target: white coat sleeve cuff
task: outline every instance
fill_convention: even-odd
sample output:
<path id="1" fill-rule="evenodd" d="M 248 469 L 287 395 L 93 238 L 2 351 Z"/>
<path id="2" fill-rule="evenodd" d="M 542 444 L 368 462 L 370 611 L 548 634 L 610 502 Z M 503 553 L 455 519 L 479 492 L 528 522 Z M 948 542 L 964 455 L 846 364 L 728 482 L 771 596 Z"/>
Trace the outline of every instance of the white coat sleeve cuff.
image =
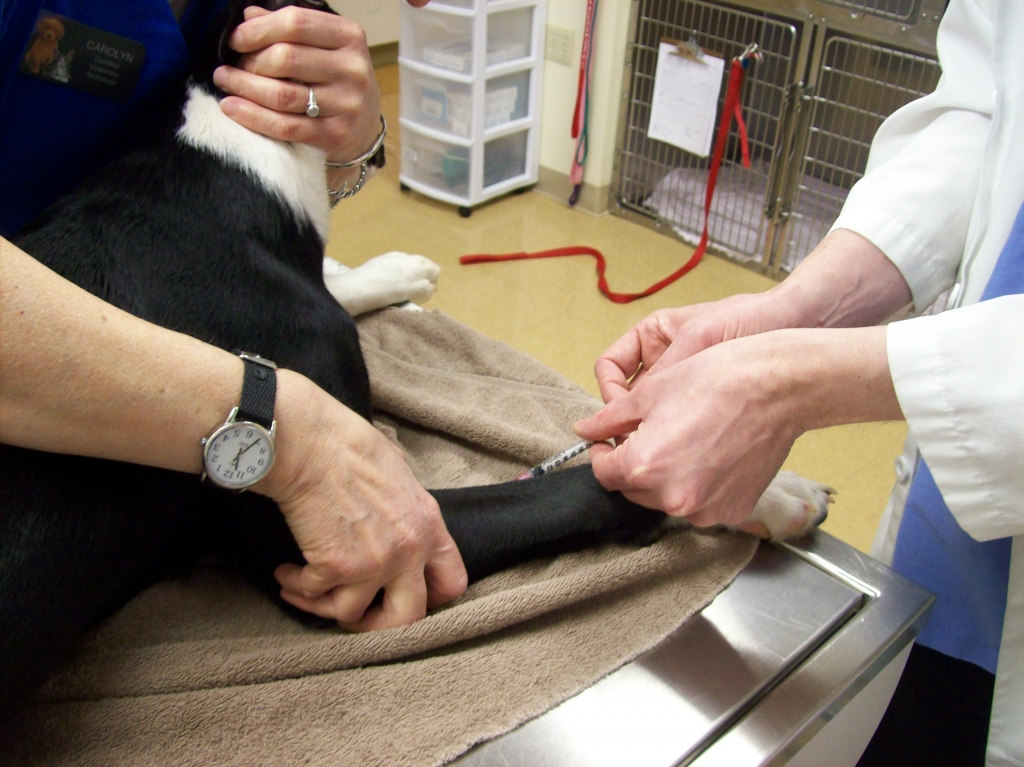
<path id="1" fill-rule="evenodd" d="M 979 170 L 990 125 L 989 118 L 970 111 L 949 111 L 934 120 L 894 156 L 872 168 L 851 190 L 841 212 L 832 229 L 848 229 L 866 238 L 887 256 L 900 271 L 909 286 L 918 312 L 928 308 L 955 280 L 962 256 L 975 197 Z M 881 129 L 875 143 L 884 144 Z"/>
<path id="2" fill-rule="evenodd" d="M 1024 295 L 1012 295 L 944 313 L 890 324 L 887 330 L 887 354 L 896 394 L 909 426 L 947 504 L 962 528 L 978 541 L 1024 534 Z"/>
<path id="3" fill-rule="evenodd" d="M 850 229 L 869 240 L 892 261 L 906 279 L 918 311 L 923 311 L 954 282 L 967 237 L 994 111 L 997 88 L 992 63 L 994 28 L 992 3 L 967 0 L 951 3 L 940 25 L 936 42 L 943 73 L 935 92 L 901 107 L 882 124 L 873 140 L 864 177 L 852 188 L 834 228 Z"/>

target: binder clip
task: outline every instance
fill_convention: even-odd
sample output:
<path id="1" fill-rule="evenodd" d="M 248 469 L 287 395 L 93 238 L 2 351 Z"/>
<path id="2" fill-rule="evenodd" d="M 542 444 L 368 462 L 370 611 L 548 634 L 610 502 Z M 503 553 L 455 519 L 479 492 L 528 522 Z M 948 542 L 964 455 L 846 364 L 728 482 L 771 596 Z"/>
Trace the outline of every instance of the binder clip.
<path id="1" fill-rule="evenodd" d="M 676 45 L 676 49 L 673 53 L 687 59 L 700 63 L 704 63 L 705 51 L 697 42 L 697 31 L 693 30 L 687 42 L 671 41 Z"/>

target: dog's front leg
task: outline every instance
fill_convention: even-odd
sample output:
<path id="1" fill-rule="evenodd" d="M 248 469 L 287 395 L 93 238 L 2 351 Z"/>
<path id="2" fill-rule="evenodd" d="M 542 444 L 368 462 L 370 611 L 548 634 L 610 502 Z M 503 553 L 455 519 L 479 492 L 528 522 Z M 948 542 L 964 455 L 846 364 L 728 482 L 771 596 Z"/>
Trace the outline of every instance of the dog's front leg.
<path id="1" fill-rule="evenodd" d="M 430 491 L 438 502 L 447 528 L 459 548 L 471 582 L 497 571 L 526 561 L 613 542 L 647 545 L 656 539 L 666 518 L 664 514 L 634 504 L 619 494 L 606 491 L 597 483 L 589 464 L 546 474 L 538 478 L 495 485 Z"/>
<path id="2" fill-rule="evenodd" d="M 349 268 L 330 258 L 325 258 L 323 272 L 325 285 L 338 302 L 353 316 L 396 304 L 425 301 L 433 295 L 441 268 L 425 257 L 393 251 L 374 258 L 355 268 Z"/>

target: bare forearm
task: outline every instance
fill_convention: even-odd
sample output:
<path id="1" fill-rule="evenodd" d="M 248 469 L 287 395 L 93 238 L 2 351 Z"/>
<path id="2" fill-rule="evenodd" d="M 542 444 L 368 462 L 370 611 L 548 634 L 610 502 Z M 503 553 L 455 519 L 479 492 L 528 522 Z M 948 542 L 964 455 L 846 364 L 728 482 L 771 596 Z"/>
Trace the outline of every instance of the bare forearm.
<path id="1" fill-rule="evenodd" d="M 88 294 L 0 238 L 0 442 L 46 451 L 113 459 L 197 474 L 202 470 L 201 439 L 224 420 L 240 399 L 243 362 L 232 353 L 136 318 Z M 312 434 L 316 433 L 326 411 L 344 422 L 343 432 L 354 435 L 363 421 L 300 374 L 280 370 L 275 412 L 278 422 L 278 460 L 270 474 L 253 489 L 276 498 L 286 494 L 302 467 Z"/>
<path id="2" fill-rule="evenodd" d="M 897 267 L 871 242 L 854 232 L 840 229 L 827 236 L 787 279 L 769 291 L 769 295 L 790 313 L 790 324 L 794 327 L 860 327 L 878 324 L 909 304 L 912 299 L 910 289 Z"/>
<path id="3" fill-rule="evenodd" d="M 124 460 L 197 473 L 201 470 L 199 439 L 238 402 L 242 374 L 241 361 L 228 353 L 191 338 L 144 322 L 92 296 L 35 261 L 6 241 L 0 240 L 0 416 L 3 442 L 42 450 Z"/>
<path id="4" fill-rule="evenodd" d="M 886 329 L 882 327 L 842 329 L 801 329 L 776 331 L 763 336 L 765 344 L 763 352 L 775 374 L 768 376 L 779 390 L 780 400 L 788 405 L 791 420 L 799 432 L 840 424 L 903 419 L 903 415 L 896 396 L 889 368 L 886 347 Z"/>

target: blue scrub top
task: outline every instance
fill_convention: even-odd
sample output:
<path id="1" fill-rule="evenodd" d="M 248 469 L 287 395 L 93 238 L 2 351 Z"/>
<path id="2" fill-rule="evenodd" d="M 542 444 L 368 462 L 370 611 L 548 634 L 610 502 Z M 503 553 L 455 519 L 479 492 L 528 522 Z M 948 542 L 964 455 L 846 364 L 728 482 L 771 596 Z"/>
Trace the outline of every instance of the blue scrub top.
<path id="1" fill-rule="evenodd" d="M 994 675 L 997 668 L 1007 601 L 1012 545 L 1012 538 L 1002 538 L 981 542 L 975 540 L 961 528 L 946 504 L 927 464 L 921 460 L 910 489 L 898 533 L 893 560 L 893 568 L 934 592 L 936 600 L 928 623 L 917 639 L 918 643 L 952 657 L 973 663 Z M 1008 295 L 1024 293 L 1024 210 L 1022 206 L 980 301 L 985 301 Z"/>
<path id="2" fill-rule="evenodd" d="M 152 105 L 188 73 L 191 53 L 227 0 L 192 0 L 180 23 L 175 18 L 167 0 L 0 0 L 0 235 L 9 238 L 23 226 L 97 170 L 130 148 Z M 131 96 L 121 101 L 98 96 L 24 74 L 18 69 L 42 11 L 54 13 L 79 23 L 138 42 L 145 47 L 145 61 Z"/>

